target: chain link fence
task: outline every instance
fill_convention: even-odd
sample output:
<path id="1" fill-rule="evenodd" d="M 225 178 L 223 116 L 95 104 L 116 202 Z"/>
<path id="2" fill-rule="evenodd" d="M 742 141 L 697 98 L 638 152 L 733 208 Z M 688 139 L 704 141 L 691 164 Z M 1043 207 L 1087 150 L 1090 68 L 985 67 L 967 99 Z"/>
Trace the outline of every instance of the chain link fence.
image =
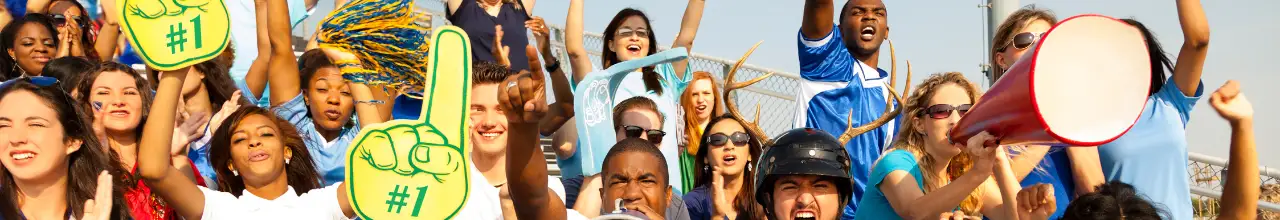
<path id="1" fill-rule="evenodd" d="M 738 102 L 740 111 L 749 121 L 759 113 L 757 124 L 770 136 L 776 135 L 793 127 L 796 109 L 795 93 L 800 80 L 796 74 L 768 69 L 748 64 L 744 64 L 736 74 L 735 82 L 746 81 L 770 73 L 775 75 L 749 87 L 737 90 L 729 97 Z M 1188 173 L 1191 179 L 1192 198 L 1195 216 L 1200 219 L 1214 219 L 1220 211 L 1220 205 L 1218 200 L 1221 196 L 1223 183 L 1226 175 L 1226 160 L 1191 152 L 1188 163 Z M 692 53 L 689 62 L 691 71 L 705 71 L 711 73 L 716 79 L 718 85 L 724 85 L 724 78 L 737 60 L 724 59 Z M 597 33 L 585 32 L 583 41 L 593 65 L 600 69 L 601 52 L 604 48 L 603 37 Z M 432 14 L 431 22 L 436 26 L 449 25 L 443 10 L 446 6 L 443 0 L 424 0 L 418 2 L 421 9 Z M 572 70 L 568 66 L 564 42 L 564 29 L 553 25 L 551 29 L 553 53 L 563 63 L 566 74 L 573 75 Z M 1280 170 L 1263 167 L 1260 181 L 1264 187 L 1280 188 Z M 1259 202 L 1260 214 L 1280 215 L 1280 206 L 1275 201 L 1267 202 Z M 549 164 L 554 162 L 554 153 L 550 151 L 549 141 L 543 142 Z M 554 99 L 554 94 L 548 90 L 549 101 Z M 1280 197 L 1280 195 L 1268 195 L 1265 190 L 1263 196 Z M 749 47 L 745 44 L 741 52 L 745 53 Z M 558 174 L 558 168 L 552 172 Z"/>

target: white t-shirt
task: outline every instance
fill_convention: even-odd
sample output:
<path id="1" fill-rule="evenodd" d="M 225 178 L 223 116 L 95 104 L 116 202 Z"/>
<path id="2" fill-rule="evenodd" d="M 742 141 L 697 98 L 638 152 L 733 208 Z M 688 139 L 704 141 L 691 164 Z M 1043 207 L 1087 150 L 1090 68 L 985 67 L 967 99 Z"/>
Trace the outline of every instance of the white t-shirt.
<path id="1" fill-rule="evenodd" d="M 470 163 L 469 168 L 471 173 L 470 190 L 466 203 L 456 219 L 479 220 L 494 220 L 503 219 L 502 206 L 502 202 L 500 196 L 500 191 L 498 187 L 493 187 L 476 167 L 474 163 Z M 548 177 L 548 188 L 555 192 L 561 201 L 564 202 L 565 192 L 563 185 L 559 178 L 552 177 Z"/>
<path id="2" fill-rule="evenodd" d="M 247 190 L 238 198 L 229 193 L 211 190 L 204 187 L 199 187 L 205 198 L 205 204 L 202 219 L 207 220 L 226 219 L 235 220 L 258 219 L 349 219 L 342 212 L 337 199 L 337 189 L 340 184 L 335 184 L 328 187 L 314 189 L 301 195 L 297 195 L 292 187 L 279 197 L 273 200 L 264 199 L 254 195 Z"/>

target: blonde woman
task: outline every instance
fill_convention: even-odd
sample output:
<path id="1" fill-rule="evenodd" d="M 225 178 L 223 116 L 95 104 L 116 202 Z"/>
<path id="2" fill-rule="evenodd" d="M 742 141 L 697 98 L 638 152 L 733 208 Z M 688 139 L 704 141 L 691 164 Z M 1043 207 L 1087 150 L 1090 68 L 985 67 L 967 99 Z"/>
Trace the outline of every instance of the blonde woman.
<path id="1" fill-rule="evenodd" d="M 863 196 L 859 202 L 855 219 L 913 219 L 938 218 L 938 213 L 960 211 L 970 215 L 985 215 L 993 219 L 1008 219 L 1000 192 L 992 178 L 998 159 L 1006 158 L 1003 147 L 994 147 L 994 138 L 985 132 L 970 139 L 966 146 L 951 144 L 946 135 L 975 102 L 980 95 L 974 84 L 969 81 L 959 72 L 933 74 L 918 87 L 904 105 L 902 129 L 892 149 L 879 159 L 873 167 Z"/>

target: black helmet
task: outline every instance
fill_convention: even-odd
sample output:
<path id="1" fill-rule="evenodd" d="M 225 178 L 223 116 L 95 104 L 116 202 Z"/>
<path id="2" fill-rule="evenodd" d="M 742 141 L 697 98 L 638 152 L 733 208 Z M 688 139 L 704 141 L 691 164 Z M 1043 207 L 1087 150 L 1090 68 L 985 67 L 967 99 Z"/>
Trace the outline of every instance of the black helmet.
<path id="1" fill-rule="evenodd" d="M 812 128 L 797 128 L 785 132 L 775 139 L 773 144 L 767 147 L 765 153 L 760 157 L 756 172 L 756 200 L 763 206 L 767 216 L 772 217 L 772 194 L 775 180 L 779 177 L 785 175 L 812 175 L 836 178 L 840 181 L 835 184 L 840 193 L 839 197 L 842 203 L 849 200 L 853 192 L 853 184 L 850 174 L 850 158 L 844 147 L 835 137 L 824 131 Z"/>

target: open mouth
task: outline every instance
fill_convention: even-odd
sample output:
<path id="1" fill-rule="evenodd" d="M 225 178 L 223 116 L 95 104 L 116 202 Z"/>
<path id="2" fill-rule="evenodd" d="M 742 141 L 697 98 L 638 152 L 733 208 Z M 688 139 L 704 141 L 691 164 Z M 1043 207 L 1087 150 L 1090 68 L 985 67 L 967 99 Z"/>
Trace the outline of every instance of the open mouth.
<path id="1" fill-rule="evenodd" d="M 109 111 L 108 114 L 113 117 L 119 117 L 121 118 L 129 116 L 131 114 L 129 111 L 125 110 L 111 110 L 113 111 Z"/>
<path id="2" fill-rule="evenodd" d="M 10 156 L 16 161 L 14 162 L 19 162 L 26 161 L 32 159 L 37 155 L 35 152 L 26 150 L 15 150 L 10 152 Z"/>
<path id="3" fill-rule="evenodd" d="M 816 219 L 816 214 L 814 211 L 810 210 L 799 210 L 794 213 L 795 219 L 800 220 L 811 220 Z"/>
<path id="4" fill-rule="evenodd" d="M 270 158 L 270 155 L 268 154 L 263 150 L 256 150 L 250 153 L 249 160 L 251 162 L 257 162 L 264 161 Z"/>
<path id="5" fill-rule="evenodd" d="M 495 140 L 500 136 L 506 132 L 502 131 L 478 131 L 478 132 L 483 140 L 490 141 Z"/>
<path id="6" fill-rule="evenodd" d="M 727 155 L 722 158 L 722 163 L 727 166 L 736 164 L 736 156 L 731 155 Z"/>
<path id="7" fill-rule="evenodd" d="M 876 32 L 875 28 L 870 26 L 867 26 L 862 29 L 860 33 L 860 38 L 865 41 L 869 41 L 874 39 L 874 36 Z"/>
<path id="8" fill-rule="evenodd" d="M 706 110 L 706 106 L 707 107 L 704 103 L 703 105 L 697 105 L 696 108 L 699 112 Z"/>
<path id="9" fill-rule="evenodd" d="M 636 44 L 632 44 L 627 46 L 627 51 L 633 54 L 639 54 L 641 49 L 642 48 L 638 45 Z"/>

